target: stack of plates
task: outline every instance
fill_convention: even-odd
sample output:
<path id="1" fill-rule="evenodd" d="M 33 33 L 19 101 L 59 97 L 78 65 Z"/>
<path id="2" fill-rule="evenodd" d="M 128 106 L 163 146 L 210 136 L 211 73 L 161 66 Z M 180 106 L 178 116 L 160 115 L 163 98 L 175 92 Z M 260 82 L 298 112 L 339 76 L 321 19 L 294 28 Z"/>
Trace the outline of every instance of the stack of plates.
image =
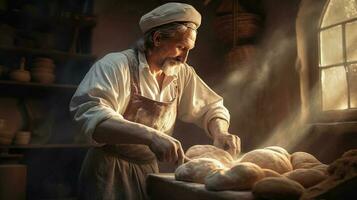
<path id="1" fill-rule="evenodd" d="M 33 81 L 46 84 L 53 83 L 55 80 L 55 75 L 54 73 L 55 65 L 52 59 L 43 57 L 39 57 L 34 59 L 31 70 L 31 76 Z"/>

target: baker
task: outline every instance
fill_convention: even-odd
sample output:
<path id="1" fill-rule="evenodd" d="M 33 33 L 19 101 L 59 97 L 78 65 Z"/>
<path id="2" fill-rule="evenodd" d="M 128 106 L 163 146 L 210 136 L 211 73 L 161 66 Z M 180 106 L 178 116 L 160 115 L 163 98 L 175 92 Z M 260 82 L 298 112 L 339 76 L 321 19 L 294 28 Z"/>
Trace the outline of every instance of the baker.
<path id="1" fill-rule="evenodd" d="M 70 107 L 74 120 L 79 126 L 82 132 L 90 141 L 100 145 L 89 150 L 83 163 L 79 177 L 79 199 L 147 199 L 145 184 L 146 174 L 159 172 L 157 161 L 175 163 L 179 165 L 184 162 L 185 156 L 180 142 L 171 136 L 175 122 L 176 117 L 186 122 L 194 123 L 203 128 L 212 139 L 214 145 L 227 151 L 234 156 L 240 153 L 240 141 L 239 137 L 228 132 L 230 116 L 228 111 L 223 104 L 223 99 L 207 86 L 195 72 L 193 68 L 186 63 L 189 52 L 194 48 L 198 28 L 201 22 L 201 14 L 191 5 L 180 3 L 166 3 L 142 16 L 139 23 L 143 36 L 139 39 L 134 48 L 106 55 L 94 64 L 83 79 L 71 100 Z"/>

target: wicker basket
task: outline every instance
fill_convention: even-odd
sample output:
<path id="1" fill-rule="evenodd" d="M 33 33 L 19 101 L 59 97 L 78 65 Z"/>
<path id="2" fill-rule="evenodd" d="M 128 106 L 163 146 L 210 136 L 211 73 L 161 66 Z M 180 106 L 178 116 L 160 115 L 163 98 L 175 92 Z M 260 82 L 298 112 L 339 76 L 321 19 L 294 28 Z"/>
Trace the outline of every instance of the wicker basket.
<path id="1" fill-rule="evenodd" d="M 255 45 L 239 45 L 241 46 L 236 46 L 230 50 L 230 51 L 226 56 L 226 61 L 227 65 L 231 68 L 234 68 L 242 66 L 247 66 L 251 64 L 255 59 L 255 57 L 257 50 Z"/>
<path id="2" fill-rule="evenodd" d="M 235 20 L 238 26 L 238 31 L 235 33 L 238 40 L 247 39 L 251 39 L 255 38 L 258 34 L 261 28 L 261 19 L 258 15 L 250 13 L 240 13 L 236 16 Z M 226 14 L 228 15 L 217 16 L 213 23 L 214 29 L 217 36 L 217 37 L 225 43 L 230 44 L 228 43 L 233 43 L 233 18 L 232 14 Z"/>

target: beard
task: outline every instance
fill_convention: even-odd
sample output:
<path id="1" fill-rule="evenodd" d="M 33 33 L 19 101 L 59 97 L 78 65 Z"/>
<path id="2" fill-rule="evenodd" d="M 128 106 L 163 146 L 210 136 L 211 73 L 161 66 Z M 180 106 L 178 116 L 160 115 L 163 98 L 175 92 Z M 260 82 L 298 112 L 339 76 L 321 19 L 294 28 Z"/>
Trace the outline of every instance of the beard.
<path id="1" fill-rule="evenodd" d="M 182 64 L 184 63 L 174 58 L 168 58 L 166 59 L 165 59 L 162 65 L 162 69 L 165 74 L 168 75 L 174 75 L 177 67 Z"/>

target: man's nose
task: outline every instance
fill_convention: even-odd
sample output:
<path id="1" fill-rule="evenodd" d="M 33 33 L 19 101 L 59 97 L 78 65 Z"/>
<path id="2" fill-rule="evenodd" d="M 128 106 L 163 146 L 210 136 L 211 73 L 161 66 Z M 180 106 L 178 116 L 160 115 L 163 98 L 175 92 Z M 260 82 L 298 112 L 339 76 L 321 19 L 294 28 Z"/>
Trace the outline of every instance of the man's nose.
<path id="1" fill-rule="evenodd" d="M 178 58 L 180 62 L 185 63 L 187 60 L 188 55 L 188 51 L 186 51 L 181 53 L 183 54 L 178 57 Z"/>

